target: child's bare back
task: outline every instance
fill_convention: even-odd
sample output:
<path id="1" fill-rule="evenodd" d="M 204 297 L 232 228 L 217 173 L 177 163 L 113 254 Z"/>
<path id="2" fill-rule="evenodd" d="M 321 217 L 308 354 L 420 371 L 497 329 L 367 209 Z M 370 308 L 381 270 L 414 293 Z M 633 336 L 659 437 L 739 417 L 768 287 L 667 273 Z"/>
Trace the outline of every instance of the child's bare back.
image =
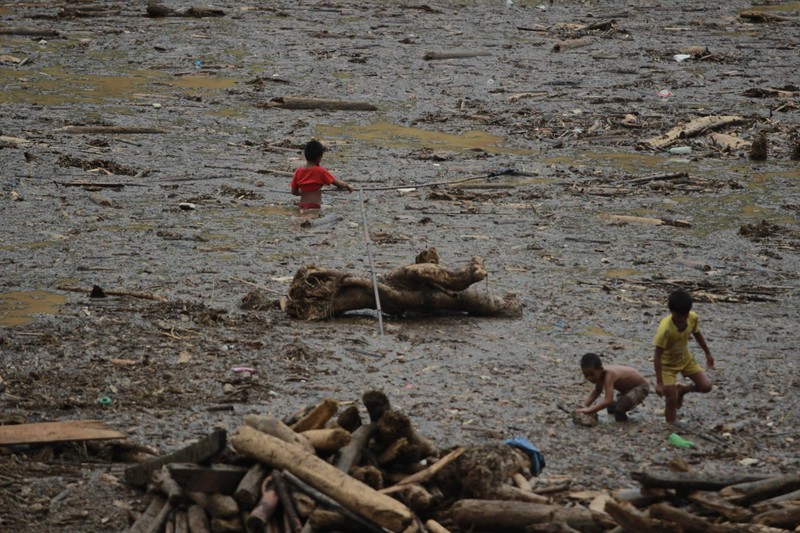
<path id="1" fill-rule="evenodd" d="M 611 378 L 614 389 L 624 394 L 630 391 L 636 387 L 647 383 L 644 377 L 636 370 L 628 366 L 618 365 L 604 365 L 603 367 L 607 374 L 611 374 Z"/>

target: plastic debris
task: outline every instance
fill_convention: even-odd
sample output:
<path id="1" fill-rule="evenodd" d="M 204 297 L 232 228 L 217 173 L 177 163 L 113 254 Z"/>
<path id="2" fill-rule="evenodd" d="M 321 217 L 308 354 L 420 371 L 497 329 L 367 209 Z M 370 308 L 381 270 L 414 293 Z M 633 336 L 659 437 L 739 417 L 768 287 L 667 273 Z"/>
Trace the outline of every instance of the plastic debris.
<path id="1" fill-rule="evenodd" d="M 691 54 L 677 54 L 672 57 L 678 62 L 682 62 L 692 57 Z"/>
<path id="2" fill-rule="evenodd" d="M 671 154 L 676 155 L 685 155 L 690 154 L 692 150 L 690 146 L 678 146 L 680 147 L 675 147 L 669 148 L 668 152 Z"/>
<path id="3" fill-rule="evenodd" d="M 694 448 L 694 442 L 682 438 L 681 436 L 676 433 L 669 434 L 668 441 L 674 446 L 680 448 Z"/>
<path id="4" fill-rule="evenodd" d="M 546 465 L 545 458 L 539 449 L 526 439 L 518 436 L 504 441 L 505 444 L 510 445 L 519 449 L 526 453 L 530 457 L 532 465 L 531 471 L 534 476 L 538 476 L 539 474 Z"/>
<path id="5" fill-rule="evenodd" d="M 113 401 L 110 397 L 106 396 L 101 396 L 103 397 L 98 398 L 98 404 L 102 406 L 107 406 L 112 405 Z"/>
<path id="6" fill-rule="evenodd" d="M 657 95 L 661 98 L 668 98 L 672 96 L 671 90 L 667 89 L 662 89 L 658 91 Z"/>

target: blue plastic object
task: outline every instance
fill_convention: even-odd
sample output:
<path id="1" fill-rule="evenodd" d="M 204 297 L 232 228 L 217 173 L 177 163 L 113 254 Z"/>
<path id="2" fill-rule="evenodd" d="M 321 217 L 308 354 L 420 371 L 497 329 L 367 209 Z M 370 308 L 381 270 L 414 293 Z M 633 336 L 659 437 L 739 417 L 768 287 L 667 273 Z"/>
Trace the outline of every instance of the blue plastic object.
<path id="1" fill-rule="evenodd" d="M 546 465 L 544 456 L 539 449 L 526 439 L 518 436 L 517 436 L 512 439 L 505 440 L 505 444 L 513 446 L 525 452 L 530 457 L 532 465 L 532 474 L 537 477 Z"/>

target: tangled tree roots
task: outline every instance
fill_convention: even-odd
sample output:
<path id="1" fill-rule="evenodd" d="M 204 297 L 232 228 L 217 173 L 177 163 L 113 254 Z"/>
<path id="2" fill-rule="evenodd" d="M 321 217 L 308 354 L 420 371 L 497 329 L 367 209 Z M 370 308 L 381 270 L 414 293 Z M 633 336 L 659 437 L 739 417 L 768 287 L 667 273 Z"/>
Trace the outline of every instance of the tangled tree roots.
<path id="1" fill-rule="evenodd" d="M 484 279 L 487 275 L 481 257 L 473 257 L 467 265 L 456 271 L 440 266 L 436 249 L 432 248 L 419 253 L 416 264 L 394 269 L 377 282 L 382 312 L 393 315 L 402 315 L 408 311 L 441 312 L 463 312 L 478 316 L 517 317 L 522 316 L 522 305 L 512 293 L 501 298 L 470 286 Z M 372 281 L 366 278 L 353 276 L 340 271 L 309 265 L 299 269 L 292 282 L 289 293 L 288 315 L 307 320 L 328 319 L 347 311 L 362 309 L 377 309 Z"/>

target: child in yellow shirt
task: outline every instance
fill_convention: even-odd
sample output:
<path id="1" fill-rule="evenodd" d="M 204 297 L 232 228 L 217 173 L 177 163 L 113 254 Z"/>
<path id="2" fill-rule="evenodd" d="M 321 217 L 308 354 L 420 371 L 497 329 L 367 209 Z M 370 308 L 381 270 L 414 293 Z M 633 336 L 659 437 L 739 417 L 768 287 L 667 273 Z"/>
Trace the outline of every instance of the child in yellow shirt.
<path id="1" fill-rule="evenodd" d="M 699 327 L 697 314 L 691 310 L 693 302 L 691 297 L 686 291 L 678 290 L 670 294 L 668 299 L 669 315 L 661 320 L 653 342 L 655 348 L 654 363 L 657 382 L 656 393 L 665 399 L 665 418 L 668 423 L 675 423 L 678 411 L 682 405 L 684 396 L 689 392 L 708 393 L 713 387 L 702 368 L 688 350 L 688 335 L 692 334 L 706 355 L 707 368 L 714 368 L 714 359 Z M 693 382 L 687 385 L 676 381 L 678 372 Z"/>

